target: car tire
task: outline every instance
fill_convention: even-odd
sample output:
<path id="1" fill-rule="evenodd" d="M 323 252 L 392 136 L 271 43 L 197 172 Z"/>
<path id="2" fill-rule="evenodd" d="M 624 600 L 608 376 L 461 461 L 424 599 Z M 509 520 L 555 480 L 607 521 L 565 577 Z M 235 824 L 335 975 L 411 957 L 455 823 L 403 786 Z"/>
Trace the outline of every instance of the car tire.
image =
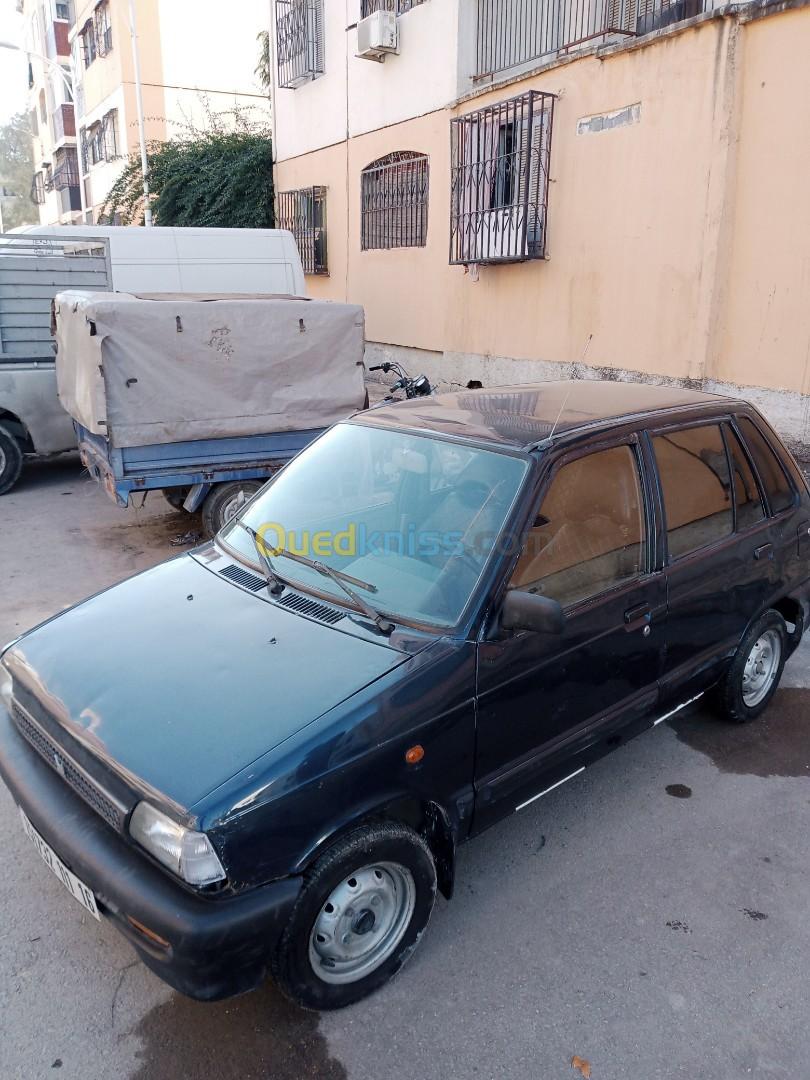
<path id="1" fill-rule="evenodd" d="M 23 462 L 23 452 L 17 440 L 5 426 L 0 425 L 0 495 L 7 493 L 16 484 L 22 470 Z"/>
<path id="2" fill-rule="evenodd" d="M 415 831 L 398 823 L 380 822 L 355 830 L 331 846 L 307 872 L 301 893 L 270 965 L 275 982 L 289 999 L 305 1008 L 324 1011 L 341 1008 L 361 1000 L 392 978 L 414 951 L 429 920 L 436 896 L 436 867 L 428 845 Z"/>
<path id="3" fill-rule="evenodd" d="M 788 634 L 785 620 L 776 610 L 767 610 L 750 628 L 741 642 L 726 674 L 717 689 L 716 699 L 722 716 L 732 722 L 744 723 L 755 719 L 766 709 L 778 686 L 788 651 Z"/>
<path id="4" fill-rule="evenodd" d="M 264 482 L 260 480 L 247 480 L 245 481 L 233 481 L 220 484 L 213 488 L 204 501 L 202 507 L 202 522 L 205 535 L 210 538 L 217 534 L 228 522 L 239 509 L 241 496 L 244 496 L 242 502 L 248 501 L 262 487 Z"/>

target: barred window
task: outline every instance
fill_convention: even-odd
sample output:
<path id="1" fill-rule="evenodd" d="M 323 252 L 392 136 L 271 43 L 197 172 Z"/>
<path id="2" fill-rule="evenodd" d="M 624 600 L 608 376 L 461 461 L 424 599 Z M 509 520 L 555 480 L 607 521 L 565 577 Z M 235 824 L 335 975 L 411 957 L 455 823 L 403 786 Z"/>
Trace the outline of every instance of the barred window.
<path id="1" fill-rule="evenodd" d="M 451 179 L 450 264 L 512 262 L 544 258 L 546 249 L 546 224 L 550 152 L 554 95 L 531 90 L 523 95 L 451 120 Z"/>
<path id="2" fill-rule="evenodd" d="M 428 222 L 429 158 L 423 153 L 399 151 L 388 155 L 369 164 L 361 173 L 361 248 L 365 250 L 425 246 Z"/>
<path id="3" fill-rule="evenodd" d="M 87 141 L 89 161 L 92 166 L 104 160 L 104 141 L 102 123 L 96 122 L 89 127 L 87 135 Z"/>
<path id="4" fill-rule="evenodd" d="M 87 20 L 79 34 L 81 51 L 85 68 L 89 67 L 95 61 L 97 53 L 94 24 L 92 20 Z"/>
<path id="5" fill-rule="evenodd" d="M 37 205 L 42 205 L 45 201 L 45 195 L 43 172 L 39 171 L 33 175 L 30 194 L 32 202 Z"/>
<path id="6" fill-rule="evenodd" d="M 103 147 L 103 152 L 104 160 L 109 162 L 119 157 L 117 125 L 117 110 L 114 109 L 109 111 L 103 116 L 101 124 L 102 131 L 101 135 Z"/>
<path id="7" fill-rule="evenodd" d="M 426 0 L 362 0 L 361 9 L 361 17 L 364 18 L 373 13 L 379 11 L 385 11 L 394 12 L 398 15 L 404 14 L 417 6 L 422 4 Z"/>
<path id="8" fill-rule="evenodd" d="M 104 0 L 95 7 L 93 19 L 94 23 L 97 52 L 99 56 L 105 56 L 112 49 L 112 29 L 111 25 L 108 0 Z"/>
<path id="9" fill-rule="evenodd" d="M 293 89 L 323 73 L 323 0 L 276 0 L 276 43 L 279 87 Z"/>
<path id="10" fill-rule="evenodd" d="M 58 190 L 78 186 L 79 182 L 78 163 L 76 151 L 74 147 L 65 147 L 56 152 L 56 166 L 53 173 L 52 180 L 54 188 Z"/>
<path id="11" fill-rule="evenodd" d="M 299 252 L 305 274 L 328 274 L 326 220 L 326 187 L 315 186 L 307 188 L 277 193 L 277 224 L 279 228 L 289 230 L 294 236 Z"/>

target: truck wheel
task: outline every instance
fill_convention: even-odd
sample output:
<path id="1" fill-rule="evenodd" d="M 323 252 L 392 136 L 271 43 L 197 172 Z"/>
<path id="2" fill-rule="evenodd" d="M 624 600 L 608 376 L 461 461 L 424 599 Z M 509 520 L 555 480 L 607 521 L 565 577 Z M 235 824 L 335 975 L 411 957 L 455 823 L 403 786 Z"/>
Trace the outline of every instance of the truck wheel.
<path id="1" fill-rule="evenodd" d="M 12 488 L 19 478 L 23 463 L 23 454 L 20 445 L 8 429 L 0 424 L 0 495 L 4 494 Z"/>
<path id="2" fill-rule="evenodd" d="M 256 493 L 264 485 L 261 480 L 227 482 L 216 486 L 207 496 L 202 507 L 202 521 L 205 534 L 210 538 L 220 531 L 240 509 L 242 505 Z"/>
<path id="3" fill-rule="evenodd" d="M 716 697 L 722 716 L 734 722 L 743 723 L 754 719 L 764 711 L 777 689 L 787 654 L 787 629 L 784 618 L 776 610 L 770 610 L 754 623 L 743 639 L 722 682 L 717 689 Z"/>
<path id="4" fill-rule="evenodd" d="M 175 488 L 163 489 L 162 493 L 167 503 L 174 509 L 179 510 L 183 510 L 183 504 L 189 492 L 190 487 L 183 487 L 181 488 Z"/>
<path id="5" fill-rule="evenodd" d="M 285 995 L 304 1008 L 328 1011 L 354 1003 L 376 990 L 396 974 L 415 949 L 431 915 L 436 893 L 436 869 L 426 841 L 411 829 L 398 823 L 383 822 L 360 828 L 344 837 L 322 855 L 306 874 L 304 886 L 271 963 L 272 975 Z"/>

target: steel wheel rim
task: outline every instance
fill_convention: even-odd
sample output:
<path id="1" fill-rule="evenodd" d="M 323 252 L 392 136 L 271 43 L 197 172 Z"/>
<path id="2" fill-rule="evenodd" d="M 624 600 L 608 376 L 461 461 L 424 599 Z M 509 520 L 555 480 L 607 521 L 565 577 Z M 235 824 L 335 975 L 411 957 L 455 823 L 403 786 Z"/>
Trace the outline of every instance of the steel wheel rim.
<path id="1" fill-rule="evenodd" d="M 224 505 L 221 512 L 221 522 L 223 527 L 231 521 L 255 492 L 240 489 Z"/>
<path id="2" fill-rule="evenodd" d="M 309 957 L 312 970 L 322 981 L 333 984 L 345 984 L 359 981 L 379 968 L 395 951 L 409 926 L 415 905 L 416 889 L 412 874 L 407 868 L 398 863 L 382 862 L 368 865 L 346 877 L 328 896 L 316 918 L 310 935 Z"/>
<path id="3" fill-rule="evenodd" d="M 776 679 L 781 657 L 781 638 L 775 630 L 766 630 L 754 643 L 746 661 L 743 673 L 742 688 L 743 702 L 750 708 L 759 704 L 767 695 Z"/>

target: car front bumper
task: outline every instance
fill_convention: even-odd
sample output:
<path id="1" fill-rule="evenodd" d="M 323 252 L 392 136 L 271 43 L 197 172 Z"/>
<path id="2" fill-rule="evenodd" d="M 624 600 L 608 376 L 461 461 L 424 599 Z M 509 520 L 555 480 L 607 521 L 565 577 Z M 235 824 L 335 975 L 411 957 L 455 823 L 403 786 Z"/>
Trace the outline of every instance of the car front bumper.
<path id="1" fill-rule="evenodd" d="M 253 989 L 267 978 L 270 956 L 288 920 L 303 883 L 300 877 L 287 878 L 231 897 L 211 898 L 194 895 L 175 883 L 134 849 L 76 796 L 60 777 L 37 756 L 18 732 L 7 712 L 0 706 L 0 775 L 14 798 L 39 833 L 71 871 L 94 892 L 100 913 L 111 920 L 133 945 L 143 962 L 172 987 L 198 1000 L 216 1000 Z M 162 944 L 136 927 L 131 919 L 167 944 Z"/>

